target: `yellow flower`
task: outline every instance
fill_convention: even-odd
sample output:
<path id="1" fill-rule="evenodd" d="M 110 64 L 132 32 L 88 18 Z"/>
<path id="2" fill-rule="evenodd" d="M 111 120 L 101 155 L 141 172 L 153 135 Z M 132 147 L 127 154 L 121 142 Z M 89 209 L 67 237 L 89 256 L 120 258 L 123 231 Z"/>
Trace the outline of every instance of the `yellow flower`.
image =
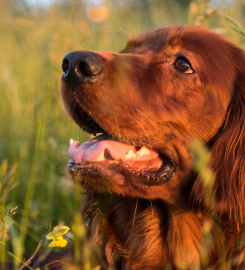
<path id="1" fill-rule="evenodd" d="M 48 246 L 49 247 L 65 247 L 67 245 L 67 241 L 63 238 L 63 235 L 67 233 L 70 229 L 68 226 L 60 225 L 55 227 L 52 232 L 51 232 L 47 235 L 46 236 L 47 239 L 52 240 Z"/>

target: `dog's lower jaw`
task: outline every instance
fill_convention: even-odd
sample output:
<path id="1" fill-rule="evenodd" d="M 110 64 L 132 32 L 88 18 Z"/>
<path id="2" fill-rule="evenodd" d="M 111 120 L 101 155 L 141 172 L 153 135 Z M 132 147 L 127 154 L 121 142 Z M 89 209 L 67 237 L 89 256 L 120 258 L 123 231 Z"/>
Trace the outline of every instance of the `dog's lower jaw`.
<path id="1" fill-rule="evenodd" d="M 170 265 L 175 269 L 191 269 L 195 266 L 200 266 L 200 252 L 203 240 L 202 235 L 203 217 L 195 215 L 190 211 L 188 215 L 174 210 L 170 210 L 161 200 L 146 200 L 134 198 L 124 198 L 114 194 L 109 196 L 105 195 L 92 196 L 87 194 L 85 201 L 91 201 L 99 199 L 99 205 L 103 202 L 101 207 L 91 220 L 89 227 L 98 253 L 102 263 L 105 267 L 108 263 L 111 268 L 116 270 L 120 269 L 125 270 L 132 269 L 155 270 L 164 269 L 165 266 Z"/>

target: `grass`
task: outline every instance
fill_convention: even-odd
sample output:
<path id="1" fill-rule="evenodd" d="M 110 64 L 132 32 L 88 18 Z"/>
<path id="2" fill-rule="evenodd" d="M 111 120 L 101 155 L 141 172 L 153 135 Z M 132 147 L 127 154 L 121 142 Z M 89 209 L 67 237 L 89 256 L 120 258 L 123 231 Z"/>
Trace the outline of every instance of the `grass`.
<path id="1" fill-rule="evenodd" d="M 203 16 L 207 10 L 211 8 L 209 1 L 194 1 L 190 9 L 169 0 L 163 1 L 148 1 L 146 7 L 131 2 L 127 5 L 120 5 L 113 1 L 106 2 L 110 12 L 109 18 L 101 23 L 95 23 L 86 16 L 87 4 L 77 1 L 64 1 L 62 5 L 55 4 L 46 10 L 23 8 L 19 1 L 0 0 L 0 7 L 1 12 L 0 21 L 0 55 L 1 59 L 0 72 L 0 89 L 1 93 L 0 106 L 1 110 L 0 119 L 1 126 L 0 133 L 0 174 L 1 178 L 0 187 L 0 262 L 14 260 L 16 270 L 20 267 L 19 262 L 25 254 L 33 254 L 43 235 L 51 231 L 53 227 L 62 222 L 70 227 L 75 227 L 73 216 L 78 217 L 81 189 L 76 187 L 66 178 L 65 169 L 69 158 L 67 152 L 70 138 L 82 141 L 87 140 L 87 135 L 80 130 L 67 115 L 61 100 L 59 90 L 59 81 L 62 74 L 61 63 L 64 56 L 67 52 L 81 49 L 119 51 L 125 46 L 127 39 L 148 30 L 178 23 L 192 23 L 201 17 L 200 23 L 208 25 L 225 34 L 236 43 L 240 43 L 240 38 L 232 29 L 236 28 L 243 39 L 244 33 L 241 27 L 244 23 L 243 12 L 245 5 L 240 1 L 235 1 L 230 8 L 219 8 L 229 16 L 225 18 L 219 11 L 209 16 Z M 236 24 L 231 18 L 235 18 L 241 24 Z"/>

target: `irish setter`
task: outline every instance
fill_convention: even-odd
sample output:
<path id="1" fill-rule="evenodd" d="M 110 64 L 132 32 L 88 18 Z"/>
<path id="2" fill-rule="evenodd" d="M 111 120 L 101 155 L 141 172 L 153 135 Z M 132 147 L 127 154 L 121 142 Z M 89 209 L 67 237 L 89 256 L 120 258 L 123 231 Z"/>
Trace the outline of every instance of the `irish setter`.
<path id="1" fill-rule="evenodd" d="M 82 212 L 88 224 L 88 234 L 93 240 L 103 269 L 130 270 L 158 270 L 168 266 L 174 269 L 191 269 L 195 267 L 204 268 L 208 266 L 219 268 L 225 259 L 227 268 L 242 268 L 243 240 L 245 232 L 245 58 L 244 51 L 220 35 L 202 27 L 174 26 L 153 31 L 131 39 L 120 53 L 93 51 L 77 51 L 66 54 L 62 64 L 64 72 L 61 81 L 61 93 L 66 109 L 73 120 L 84 130 L 93 135 L 103 133 L 82 144 L 77 141 L 71 141 L 69 153 L 71 159 L 68 164 L 68 172 L 73 181 L 78 181 L 87 191 L 83 201 Z M 213 189 L 217 220 L 211 218 L 210 210 L 201 180 L 192 169 L 193 155 L 190 149 L 190 140 L 195 137 L 210 149 L 211 157 L 211 167 L 215 177 Z M 208 220 L 211 225 L 210 242 L 205 261 L 202 254 L 204 239 L 203 226 Z"/>

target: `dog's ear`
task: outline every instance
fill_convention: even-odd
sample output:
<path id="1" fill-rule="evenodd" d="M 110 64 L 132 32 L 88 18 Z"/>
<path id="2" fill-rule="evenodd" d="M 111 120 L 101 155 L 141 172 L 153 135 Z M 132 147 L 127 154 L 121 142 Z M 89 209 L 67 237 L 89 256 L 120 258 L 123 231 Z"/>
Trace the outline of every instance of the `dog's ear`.
<path id="1" fill-rule="evenodd" d="M 233 229 L 236 223 L 237 230 L 244 223 L 245 209 L 245 55 L 242 50 L 234 47 L 234 64 L 237 71 L 234 80 L 233 96 L 227 112 L 226 118 L 222 128 L 211 148 L 211 167 L 215 175 L 214 192 L 216 203 L 216 208 L 221 217 L 222 218 L 226 219 L 226 222 L 233 222 Z M 199 207 L 205 206 L 203 194 L 203 188 L 199 179 L 197 179 L 193 187 L 191 199 L 192 202 Z"/>
<path id="2" fill-rule="evenodd" d="M 221 214 L 226 213 L 229 215 L 229 219 L 235 220 L 237 224 L 244 223 L 245 207 L 245 59 L 241 67 L 244 71 L 238 71 L 235 86 L 234 85 L 235 90 L 234 95 L 227 113 L 227 117 L 223 128 L 213 146 L 211 150 L 212 156 L 212 168 L 215 174 L 216 180 L 215 179 L 214 190 L 216 195 L 217 209 Z"/>

